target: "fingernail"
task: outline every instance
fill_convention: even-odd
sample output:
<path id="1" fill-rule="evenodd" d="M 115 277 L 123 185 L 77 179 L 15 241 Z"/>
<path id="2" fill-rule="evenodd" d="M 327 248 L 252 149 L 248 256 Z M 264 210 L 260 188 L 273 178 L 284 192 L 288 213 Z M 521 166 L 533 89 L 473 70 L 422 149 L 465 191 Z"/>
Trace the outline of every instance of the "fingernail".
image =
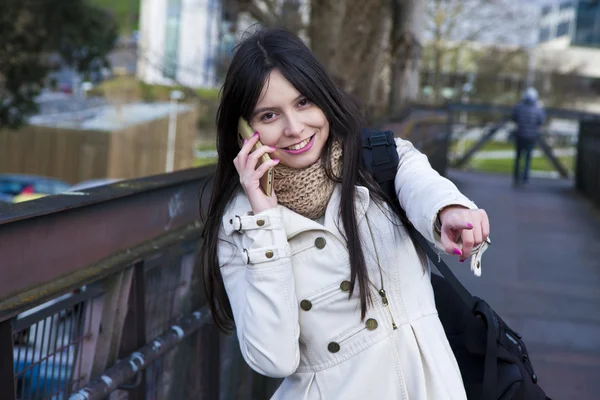
<path id="1" fill-rule="evenodd" d="M 460 263 L 463 263 L 467 260 L 460 260 Z"/>
<path id="2" fill-rule="evenodd" d="M 458 255 L 462 255 L 462 252 L 457 248 L 454 249 L 454 254 Z"/>
<path id="3" fill-rule="evenodd" d="M 276 147 L 274 146 L 269 146 L 271 149 L 276 150 Z"/>
<path id="4" fill-rule="evenodd" d="M 473 228 L 473 225 L 471 223 L 467 223 L 467 227 L 469 228 Z"/>
<path id="5" fill-rule="evenodd" d="M 259 135 L 258 131 L 257 133 L 256 131 L 253 136 L 254 137 Z"/>
<path id="6" fill-rule="evenodd" d="M 247 139 L 244 139 L 243 143 L 245 144 L 247 141 Z"/>
<path id="7" fill-rule="evenodd" d="M 278 159 L 273 159 L 273 161 L 277 162 L 277 163 L 281 161 Z"/>

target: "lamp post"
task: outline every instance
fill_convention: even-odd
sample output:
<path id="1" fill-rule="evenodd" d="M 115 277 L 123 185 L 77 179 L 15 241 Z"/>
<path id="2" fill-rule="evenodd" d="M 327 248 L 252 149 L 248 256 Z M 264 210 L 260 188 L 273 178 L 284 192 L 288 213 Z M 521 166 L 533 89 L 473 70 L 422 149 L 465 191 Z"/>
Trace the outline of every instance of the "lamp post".
<path id="1" fill-rule="evenodd" d="M 176 131 L 177 110 L 178 102 L 179 100 L 183 99 L 184 95 L 181 91 L 177 90 L 170 91 L 170 110 L 168 130 L 166 161 L 165 171 L 168 173 L 173 172 L 174 166 L 175 151 Z"/>

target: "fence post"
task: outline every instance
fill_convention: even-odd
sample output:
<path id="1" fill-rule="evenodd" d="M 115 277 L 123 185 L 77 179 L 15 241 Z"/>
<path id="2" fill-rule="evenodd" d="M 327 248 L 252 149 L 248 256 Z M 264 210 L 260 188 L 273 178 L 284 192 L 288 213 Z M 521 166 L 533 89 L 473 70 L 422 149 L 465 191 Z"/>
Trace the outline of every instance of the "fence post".
<path id="1" fill-rule="evenodd" d="M 146 344 L 146 288 L 145 265 L 143 260 L 134 263 L 132 270 L 133 280 L 129 280 L 131 289 L 128 298 L 129 307 L 123 323 L 122 334 L 118 353 L 118 357 L 121 358 L 132 353 Z M 140 372 L 141 378 L 137 383 L 131 382 L 133 386 L 129 390 L 128 400 L 142 400 L 146 398 L 146 370 Z"/>
<path id="2" fill-rule="evenodd" d="M 16 398 L 16 393 L 14 373 L 13 340 L 13 331 L 12 320 L 11 319 L 0 322 L 0 399 L 7 400 Z"/>
<path id="3" fill-rule="evenodd" d="M 102 343 L 100 331 L 101 323 L 105 301 L 105 293 L 92 297 L 84 304 L 83 308 L 84 312 L 82 325 L 79 333 L 82 337 L 80 346 L 76 354 L 78 355 L 75 361 L 74 371 L 79 371 L 78 376 L 83 378 L 83 385 L 92 378 L 93 367 L 96 359 L 98 344 Z"/>

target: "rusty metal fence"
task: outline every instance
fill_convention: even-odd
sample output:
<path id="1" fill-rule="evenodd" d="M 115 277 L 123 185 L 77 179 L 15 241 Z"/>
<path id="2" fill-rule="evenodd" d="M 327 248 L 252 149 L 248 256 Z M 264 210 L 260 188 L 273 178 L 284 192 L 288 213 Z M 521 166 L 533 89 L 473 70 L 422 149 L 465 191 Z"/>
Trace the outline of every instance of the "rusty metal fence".
<path id="1" fill-rule="evenodd" d="M 64 398 L 69 393 L 85 383 L 82 374 L 82 349 L 89 338 L 93 329 L 92 322 L 94 318 L 91 303 L 103 293 L 99 287 L 93 287 L 79 293 L 67 295 L 20 314 L 12 323 L 13 337 L 12 348 L 14 363 L 14 382 L 17 399 L 41 399 L 46 398 L 55 399 Z M 3 343 L 7 348 L 10 343 Z"/>
<path id="2" fill-rule="evenodd" d="M 407 109 L 400 115 L 382 120 L 375 123 L 376 129 L 393 131 L 396 136 L 410 141 L 416 148 L 427 156 L 432 167 L 441 175 L 445 175 L 448 165 L 448 151 L 450 139 L 448 117 L 448 112 L 445 108 L 424 106 L 415 106 Z"/>
<path id="3" fill-rule="evenodd" d="M 265 378 L 251 371 L 242 360 L 235 336 L 223 336 L 210 322 L 210 316 L 206 309 L 196 258 L 202 227 L 198 219 L 199 192 L 213 170 L 209 167 L 123 182 L 78 193 L 65 194 L 13 205 L 0 205 L 0 362 L 0 399 L 38 400 L 119 399 L 267 399 L 279 382 Z"/>
<path id="4" fill-rule="evenodd" d="M 586 121 L 581 123 L 580 128 L 580 133 L 578 145 L 578 156 L 576 162 L 577 167 L 576 180 L 576 184 L 579 191 L 595 203 L 596 206 L 600 207 L 600 121 Z"/>

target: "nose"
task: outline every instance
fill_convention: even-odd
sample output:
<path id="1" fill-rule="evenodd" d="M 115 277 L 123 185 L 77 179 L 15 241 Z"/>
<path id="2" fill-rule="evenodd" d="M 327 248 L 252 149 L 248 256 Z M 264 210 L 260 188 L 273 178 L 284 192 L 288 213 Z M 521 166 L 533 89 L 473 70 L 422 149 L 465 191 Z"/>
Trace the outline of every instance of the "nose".
<path id="1" fill-rule="evenodd" d="M 291 113 L 286 116 L 286 125 L 284 131 L 284 135 L 291 137 L 298 136 L 303 132 L 304 128 L 304 124 L 297 114 Z"/>

